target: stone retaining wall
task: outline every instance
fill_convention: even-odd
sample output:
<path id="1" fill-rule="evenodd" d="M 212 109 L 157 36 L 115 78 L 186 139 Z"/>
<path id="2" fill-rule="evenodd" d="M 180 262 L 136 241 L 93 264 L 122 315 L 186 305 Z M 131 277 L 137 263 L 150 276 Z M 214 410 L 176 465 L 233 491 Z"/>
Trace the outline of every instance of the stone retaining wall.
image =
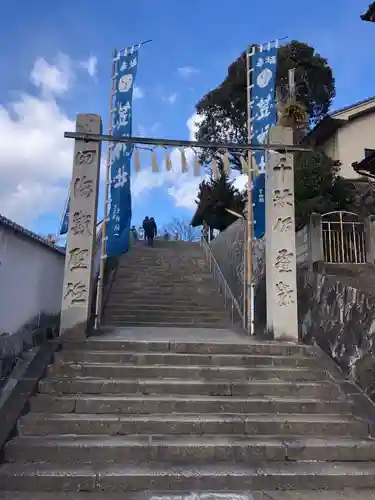
<path id="1" fill-rule="evenodd" d="M 375 401 L 375 266 L 341 266 L 339 270 L 333 266 L 315 265 L 313 270 L 307 263 L 301 262 L 298 266 L 298 306 L 300 333 L 300 339 L 306 343 L 319 345 L 340 367 L 350 377 Z M 211 242 L 211 248 L 232 291 L 242 307 L 243 301 L 243 253 L 245 237 L 245 221 L 241 218 Z M 266 336 L 265 239 L 254 242 L 255 302 L 255 330 L 259 336 Z"/>

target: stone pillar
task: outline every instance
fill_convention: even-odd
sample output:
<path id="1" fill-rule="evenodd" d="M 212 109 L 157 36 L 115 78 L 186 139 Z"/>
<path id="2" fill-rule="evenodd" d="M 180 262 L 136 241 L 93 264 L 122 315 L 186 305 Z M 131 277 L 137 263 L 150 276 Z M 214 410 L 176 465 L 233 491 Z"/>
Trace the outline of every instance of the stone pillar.
<path id="1" fill-rule="evenodd" d="M 73 169 L 70 197 L 70 203 L 69 226 L 67 238 L 61 315 L 60 336 L 74 339 L 86 337 L 87 323 L 91 313 L 91 307 L 93 259 L 93 253 L 95 244 L 99 179 L 101 150 L 101 143 L 96 141 L 87 142 L 75 139 Z M 77 116 L 76 127 L 76 132 L 102 134 L 102 125 L 100 116 L 92 114 L 81 114 Z"/>
<path id="2" fill-rule="evenodd" d="M 317 262 L 324 261 L 323 242 L 322 229 L 322 224 L 321 215 L 317 213 L 313 213 L 310 217 L 309 226 L 309 236 L 310 258 L 310 263 L 311 267 Z"/>
<path id="3" fill-rule="evenodd" d="M 273 333 L 275 340 L 283 340 L 298 341 L 297 289 L 296 258 L 294 190 L 294 161 L 293 154 L 269 151 L 266 174 L 266 242 L 267 330 Z M 269 132 L 269 142 L 273 144 L 293 144 L 293 129 L 275 125 Z"/>

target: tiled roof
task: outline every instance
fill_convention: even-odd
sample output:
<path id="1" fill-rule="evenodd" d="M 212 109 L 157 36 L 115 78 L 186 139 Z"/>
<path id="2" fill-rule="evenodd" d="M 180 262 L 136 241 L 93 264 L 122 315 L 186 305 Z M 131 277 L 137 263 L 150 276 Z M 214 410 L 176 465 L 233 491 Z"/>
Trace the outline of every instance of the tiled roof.
<path id="1" fill-rule="evenodd" d="M 317 146 L 330 138 L 341 126 L 346 124 L 347 120 L 339 119 L 341 118 L 336 116 L 343 112 L 344 112 L 361 105 L 373 101 L 375 105 L 375 96 L 365 99 L 348 106 L 335 110 L 330 113 L 313 127 L 303 139 L 302 142 L 304 144 L 308 143 L 312 140 Z"/>
<path id="2" fill-rule="evenodd" d="M 344 107 L 333 111 L 327 116 L 330 116 L 335 115 L 351 109 L 366 103 L 373 101 L 375 101 L 375 96 L 373 96 L 368 98 L 367 98 L 350 105 Z"/>
<path id="3" fill-rule="evenodd" d="M 65 249 L 61 247 L 58 247 L 51 242 L 44 238 L 12 221 L 1 215 L 0 216 L 0 226 L 7 228 L 27 238 L 44 246 L 49 248 L 49 249 L 58 253 L 65 256 Z"/>

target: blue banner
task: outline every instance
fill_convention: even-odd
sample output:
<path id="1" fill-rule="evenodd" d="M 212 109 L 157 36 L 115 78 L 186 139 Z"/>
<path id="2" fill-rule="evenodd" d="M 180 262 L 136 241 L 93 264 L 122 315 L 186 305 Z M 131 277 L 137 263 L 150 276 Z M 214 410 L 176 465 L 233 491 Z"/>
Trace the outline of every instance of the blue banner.
<path id="1" fill-rule="evenodd" d="M 59 234 L 63 235 L 67 234 L 68 230 L 69 223 L 70 203 L 70 188 L 69 191 L 67 199 L 65 204 L 63 213 L 60 225 Z"/>
<path id="2" fill-rule="evenodd" d="M 251 79 L 252 83 L 251 102 L 251 121 L 252 125 L 251 136 L 251 143 L 254 145 L 264 144 L 267 140 L 270 127 L 277 124 L 277 114 L 275 94 L 277 62 L 277 48 L 269 46 L 266 51 L 264 47 L 258 47 L 252 58 L 252 72 Z M 253 158 L 260 173 L 257 177 L 253 179 L 253 190 L 252 194 L 253 198 L 254 236 L 257 239 L 262 237 L 265 232 L 265 181 L 266 151 L 253 151 Z"/>
<path id="3" fill-rule="evenodd" d="M 111 257 L 128 252 L 131 220 L 131 201 L 130 168 L 133 145 L 122 143 L 114 143 L 111 152 L 110 168 L 111 178 L 110 190 L 111 196 L 111 204 L 107 226 L 107 243 L 106 256 Z M 132 136 L 132 103 L 134 84 L 137 72 L 138 62 L 138 48 L 132 47 L 116 57 L 115 79 L 115 92 L 114 107 L 112 113 L 112 135 L 121 137 Z"/>
<path id="4" fill-rule="evenodd" d="M 262 237 L 265 232 L 265 174 L 263 173 L 256 177 L 253 181 L 253 188 L 252 192 L 253 202 L 253 218 L 255 222 L 254 226 L 254 235 L 257 239 Z M 256 223 L 257 221 L 261 221 L 263 223 L 263 227 L 258 222 L 258 226 Z M 257 229 L 261 229 L 257 234 Z"/>

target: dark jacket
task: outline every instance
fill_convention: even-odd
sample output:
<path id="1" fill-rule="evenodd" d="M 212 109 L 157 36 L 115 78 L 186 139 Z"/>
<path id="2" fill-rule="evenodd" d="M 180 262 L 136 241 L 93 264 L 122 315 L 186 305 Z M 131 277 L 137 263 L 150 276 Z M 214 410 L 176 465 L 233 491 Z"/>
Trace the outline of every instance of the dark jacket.
<path id="1" fill-rule="evenodd" d="M 157 226 L 155 221 L 153 218 L 151 219 L 150 220 L 151 229 L 153 237 L 155 237 L 157 234 Z"/>

